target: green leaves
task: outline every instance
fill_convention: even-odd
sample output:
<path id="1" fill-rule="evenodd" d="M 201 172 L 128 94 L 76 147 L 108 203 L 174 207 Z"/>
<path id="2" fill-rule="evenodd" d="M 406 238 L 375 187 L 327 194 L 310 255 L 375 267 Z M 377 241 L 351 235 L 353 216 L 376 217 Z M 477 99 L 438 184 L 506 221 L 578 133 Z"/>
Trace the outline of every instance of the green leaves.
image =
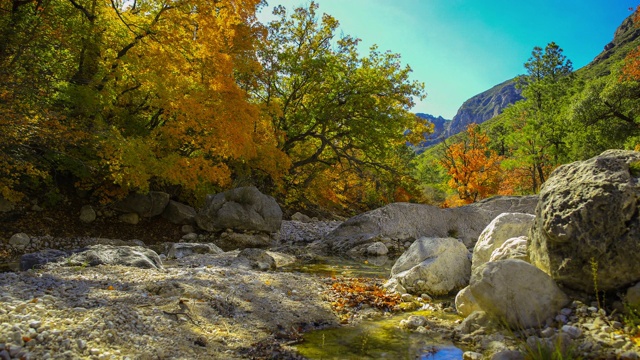
<path id="1" fill-rule="evenodd" d="M 312 2 L 307 8 L 296 8 L 290 16 L 282 6 L 273 11 L 279 18 L 269 24 L 269 36 L 258 52 L 265 71 L 259 77 L 260 88 L 255 89 L 255 97 L 268 105 L 277 104 L 282 111 L 274 119 L 275 126 L 285 134 L 278 145 L 292 159 L 290 186 L 308 187 L 325 171 L 339 168 L 343 171 L 357 172 L 363 180 L 370 174 L 386 174 L 403 172 L 403 165 L 397 162 L 397 148 L 404 146 L 406 129 L 414 129 L 421 134 L 428 131 L 427 127 L 416 128 L 417 118 L 408 112 L 413 105 L 412 97 L 424 98 L 423 85 L 409 79 L 411 69 L 401 64 L 400 56 L 389 52 L 381 52 L 372 46 L 368 55 L 363 57 L 358 53 L 358 39 L 348 36 L 336 36 L 339 22 L 328 14 L 318 15 L 318 5 Z"/>

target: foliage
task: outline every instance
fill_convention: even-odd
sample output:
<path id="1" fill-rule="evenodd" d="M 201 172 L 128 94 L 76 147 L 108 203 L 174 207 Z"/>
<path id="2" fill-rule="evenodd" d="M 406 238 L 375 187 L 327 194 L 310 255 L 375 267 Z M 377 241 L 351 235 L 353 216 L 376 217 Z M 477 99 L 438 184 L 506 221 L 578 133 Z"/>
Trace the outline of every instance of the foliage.
<path id="1" fill-rule="evenodd" d="M 562 109 L 572 83 L 572 64 L 563 54 L 563 50 L 552 41 L 545 48 L 535 47 L 529 59 L 525 64 L 528 73 L 520 77 L 520 81 L 525 99 L 518 102 L 504 111 L 504 116 L 511 131 L 506 137 L 506 141 L 511 161 L 506 164 L 507 169 L 521 176 L 526 176 L 528 185 L 531 192 L 535 193 L 546 179 L 552 169 L 565 161 L 567 153 L 565 139 L 568 129 Z M 520 183 L 515 186 L 521 189 L 524 184 Z"/>
<path id="2" fill-rule="evenodd" d="M 444 156 L 440 160 L 442 165 L 447 171 L 450 177 L 449 186 L 456 190 L 457 196 L 449 199 L 445 202 L 445 206 L 457 206 L 474 202 L 498 193 L 501 181 L 501 175 L 500 162 L 503 158 L 498 156 L 495 151 L 488 149 L 489 137 L 485 134 L 480 132 L 476 124 L 471 124 L 467 129 L 465 138 L 460 142 L 449 145 L 445 144 Z"/>
<path id="3" fill-rule="evenodd" d="M 290 174 L 287 178 L 288 203 L 304 205 L 306 195 L 318 203 L 355 205 L 363 203 L 377 204 L 394 200 L 390 196 L 408 180 L 406 142 L 418 143 L 431 128 L 422 120 L 410 112 L 414 98 L 424 98 L 423 85 L 409 80 L 411 69 L 401 65 L 399 54 L 381 52 L 373 45 L 367 57 L 361 57 L 357 50 L 359 40 L 348 35 L 336 36 L 339 22 L 328 14 L 317 16 L 318 5 L 312 1 L 308 7 L 298 7 L 289 15 L 283 6 L 273 9 L 277 19 L 268 25 L 268 35 L 258 51 L 264 70 L 256 74 L 256 86 L 253 91 L 254 98 L 268 109 L 279 134 L 278 147 L 291 158 Z"/>
<path id="4" fill-rule="evenodd" d="M 396 294 L 389 294 L 381 285 L 381 281 L 368 278 L 332 278 L 331 289 L 331 296 L 333 300 L 331 304 L 332 309 L 338 313 L 343 321 L 348 321 L 351 309 L 357 308 L 358 309 L 365 305 L 367 305 L 386 312 L 394 311 L 401 302 L 400 296 Z"/>
<path id="5" fill-rule="evenodd" d="M 0 3 L 0 166 L 0 191 L 4 197 L 16 202 L 30 186 L 27 178 L 48 180 L 58 173 L 77 181 L 77 185 L 91 190 L 108 189 L 114 185 L 121 189 L 116 194 L 130 190 L 146 192 L 152 186 L 175 186 L 192 193 L 210 185 L 227 186 L 239 165 L 278 180 L 288 168 L 288 159 L 278 148 L 269 119 L 261 115 L 260 107 L 249 102 L 248 95 L 238 84 L 235 77 L 259 66 L 254 51 L 254 14 L 260 0 L 237 2 L 229 0 L 212 2 L 197 0 L 174 2 L 147 0 L 133 2 L 84 0 L 62 1 L 4 1 Z M 99 195 L 110 197 L 115 193 L 108 191 Z"/>
<path id="6" fill-rule="evenodd" d="M 624 80 L 631 80 L 640 81 L 640 46 L 638 46 L 627 55 L 625 59 L 625 64 L 623 70 Z M 636 24 L 640 23 L 640 6 L 638 6 L 635 12 L 634 21 Z"/>

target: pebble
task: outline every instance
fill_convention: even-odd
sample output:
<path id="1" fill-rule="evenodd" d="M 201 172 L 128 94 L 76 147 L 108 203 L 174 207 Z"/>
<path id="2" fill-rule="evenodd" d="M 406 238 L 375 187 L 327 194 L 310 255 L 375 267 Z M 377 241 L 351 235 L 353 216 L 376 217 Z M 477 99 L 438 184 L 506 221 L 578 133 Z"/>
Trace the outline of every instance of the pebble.
<path id="1" fill-rule="evenodd" d="M 467 351 L 463 353 L 463 360 L 481 360 L 483 359 L 483 355 L 480 353 L 471 351 Z"/>
<path id="2" fill-rule="evenodd" d="M 582 330 L 574 326 L 566 325 L 564 325 L 561 329 L 563 333 L 568 334 L 571 338 L 575 339 L 579 338 L 582 334 Z"/>

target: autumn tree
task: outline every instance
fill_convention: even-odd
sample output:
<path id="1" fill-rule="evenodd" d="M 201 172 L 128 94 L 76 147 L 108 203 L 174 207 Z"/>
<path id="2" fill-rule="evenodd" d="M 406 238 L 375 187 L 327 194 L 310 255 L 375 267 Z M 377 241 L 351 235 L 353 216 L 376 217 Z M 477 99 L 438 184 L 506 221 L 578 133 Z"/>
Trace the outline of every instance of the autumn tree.
<path id="1" fill-rule="evenodd" d="M 303 200 L 304 196 L 321 197 L 326 193 L 335 198 L 348 194 L 351 199 L 342 198 L 340 202 L 355 204 L 362 202 L 367 193 L 378 196 L 395 191 L 409 175 L 402 157 L 410 155 L 406 146 L 407 141 L 421 141 L 424 133 L 431 130 L 423 121 L 409 111 L 414 104 L 413 99 L 424 98 L 423 85 L 408 79 L 412 69 L 401 64 L 400 55 L 387 52 L 380 52 L 374 45 L 367 56 L 361 57 L 357 51 L 359 39 L 348 36 L 336 36 L 339 22 L 329 14 L 318 15 L 318 4 L 313 2 L 307 7 L 296 8 L 290 15 L 282 5 L 273 10 L 278 18 L 268 25 L 268 37 L 258 51 L 264 70 L 257 74 L 258 87 L 254 91 L 255 98 L 269 110 L 279 134 L 278 147 L 292 159 L 287 185 L 293 201 Z M 394 201 L 387 197 L 385 201 Z"/>
<path id="2" fill-rule="evenodd" d="M 450 177 L 449 186 L 458 193 L 455 197 L 447 199 L 445 206 L 454 206 L 471 203 L 496 194 L 500 191 L 501 177 L 500 162 L 503 158 L 494 151 L 488 148 L 489 139 L 487 135 L 480 131 L 477 124 L 470 124 L 463 135 L 463 139 L 459 142 L 451 144 L 444 143 L 445 149 L 440 161 Z"/>
<path id="3" fill-rule="evenodd" d="M 109 194 L 112 188 L 146 192 L 150 187 L 179 189 L 194 194 L 230 185 L 235 171 L 254 172 L 276 180 L 288 169 L 288 157 L 278 149 L 274 130 L 269 118 L 263 116 L 258 105 L 250 103 L 247 91 L 239 86 L 237 79 L 259 67 L 254 46 L 257 39 L 255 13 L 259 0 L 237 2 L 232 0 L 206 1 L 199 0 L 169 1 L 154 0 L 120 1 L 75 0 L 57 1 L 37 1 L 5 0 L 0 3 L 0 141 L 0 190 L 3 196 L 18 200 L 21 190 L 17 184 L 28 184 L 18 174 L 51 179 L 54 172 L 76 180 L 77 185 Z"/>

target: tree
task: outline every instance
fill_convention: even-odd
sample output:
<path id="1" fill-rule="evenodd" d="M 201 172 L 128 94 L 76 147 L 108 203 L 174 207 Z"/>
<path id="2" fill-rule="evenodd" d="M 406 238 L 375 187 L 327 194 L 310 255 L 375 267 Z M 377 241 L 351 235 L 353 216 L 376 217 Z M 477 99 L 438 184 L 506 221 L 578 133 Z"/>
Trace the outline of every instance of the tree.
<path id="1" fill-rule="evenodd" d="M 268 109 L 279 132 L 279 148 L 291 158 L 290 174 L 287 183 L 290 193 L 303 194 L 313 190 L 331 194 L 339 189 L 358 187 L 354 182 L 367 182 L 380 185 L 373 192 L 381 194 L 380 187 L 392 187 L 406 172 L 404 163 L 398 160 L 405 151 L 407 141 L 420 141 L 430 129 L 425 122 L 410 112 L 414 98 L 424 98 L 423 85 L 409 80 L 411 69 L 401 64 L 399 55 L 388 52 L 381 53 L 374 45 L 366 57 L 361 57 L 357 50 L 359 40 L 349 36 L 337 37 L 335 33 L 339 25 L 336 19 L 327 14 L 317 17 L 318 4 L 312 2 L 308 8 L 296 8 L 290 16 L 284 7 L 277 7 L 273 12 L 279 18 L 269 24 L 267 38 L 260 48 L 259 54 L 264 70 L 256 75 L 259 86 L 254 89 L 254 98 Z M 339 185 L 332 180 L 328 183 L 321 179 L 337 179 L 335 175 L 330 177 L 326 172 L 341 174 L 338 179 L 350 179 L 350 184 Z M 351 203 L 359 203 L 361 199 L 352 199 Z"/>
<path id="2" fill-rule="evenodd" d="M 53 171 L 77 182 L 78 186 L 111 194 L 112 188 L 146 192 L 150 187 L 173 188 L 193 195 L 229 185 L 235 172 L 253 171 L 275 180 L 280 179 L 288 168 L 288 157 L 278 149 L 274 128 L 238 82 L 242 75 L 259 67 L 255 50 L 257 30 L 254 13 L 261 0 L 173 1 L 153 0 L 119 1 L 74 0 L 33 2 L 14 0 L 1 2 L 0 38 L 0 134 L 2 156 L 0 160 L 0 188 L 3 194 L 19 198 L 16 184 L 28 182 L 15 178 L 15 171 L 32 169 L 24 173 L 48 179 Z"/>
<path id="3" fill-rule="evenodd" d="M 512 159 L 517 159 L 517 164 L 512 163 L 512 169 L 520 168 L 520 173 L 524 168 L 530 174 L 530 191 L 535 193 L 546 179 L 550 170 L 565 160 L 567 151 L 565 140 L 566 134 L 569 128 L 568 121 L 562 111 L 567 100 L 572 78 L 572 65 L 570 60 L 566 59 L 561 48 L 552 41 L 545 48 L 535 47 L 531 56 L 525 64 L 528 73 L 520 77 L 520 85 L 523 89 L 522 95 L 525 99 L 506 109 L 504 115 L 513 131 L 507 138 L 509 145 Z"/>
<path id="4" fill-rule="evenodd" d="M 637 111 L 640 107 L 640 82 L 621 77 L 619 69 L 604 77 L 589 80 L 582 91 L 573 98 L 571 110 L 571 118 L 575 124 L 576 129 L 572 133 L 570 137 L 572 145 L 572 158 L 581 159 L 595 156 L 607 149 L 616 148 L 634 147 L 638 137 L 640 137 L 640 115 Z M 630 138 L 633 143 L 628 144 Z"/>
<path id="5" fill-rule="evenodd" d="M 445 143 L 445 151 L 440 161 L 450 177 L 449 186 L 457 192 L 457 196 L 447 200 L 446 205 L 448 206 L 472 203 L 498 193 L 502 179 L 500 165 L 502 158 L 488 148 L 489 139 L 487 135 L 478 130 L 478 124 L 470 124 L 467 129 L 462 141 L 449 145 Z"/>

